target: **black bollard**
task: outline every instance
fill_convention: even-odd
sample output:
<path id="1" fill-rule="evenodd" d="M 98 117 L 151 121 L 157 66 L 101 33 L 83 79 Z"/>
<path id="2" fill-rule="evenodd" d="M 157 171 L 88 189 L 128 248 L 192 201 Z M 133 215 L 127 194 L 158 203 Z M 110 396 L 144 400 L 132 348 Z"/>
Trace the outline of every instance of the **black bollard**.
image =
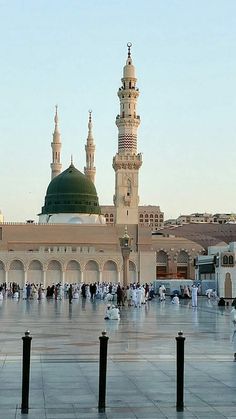
<path id="1" fill-rule="evenodd" d="M 177 369 L 177 389 L 176 406 L 176 410 L 179 412 L 184 411 L 184 344 L 185 338 L 182 331 L 178 332 L 178 336 L 175 338 L 177 343 L 177 358 L 176 356 L 177 365 L 176 363 Z"/>
<path id="2" fill-rule="evenodd" d="M 102 331 L 102 336 L 99 337 L 100 343 L 100 354 L 99 375 L 99 397 L 98 408 L 99 412 L 104 412 L 105 410 L 106 389 L 106 383 L 107 363 L 107 350 L 108 340 L 110 338 L 106 336 L 106 331 Z"/>
<path id="3" fill-rule="evenodd" d="M 26 331 L 24 337 L 22 337 L 23 343 L 23 348 L 22 377 L 22 396 L 21 413 L 26 414 L 28 414 L 29 396 L 29 390 L 30 368 L 30 360 L 31 342 L 32 338 L 29 331 Z"/>

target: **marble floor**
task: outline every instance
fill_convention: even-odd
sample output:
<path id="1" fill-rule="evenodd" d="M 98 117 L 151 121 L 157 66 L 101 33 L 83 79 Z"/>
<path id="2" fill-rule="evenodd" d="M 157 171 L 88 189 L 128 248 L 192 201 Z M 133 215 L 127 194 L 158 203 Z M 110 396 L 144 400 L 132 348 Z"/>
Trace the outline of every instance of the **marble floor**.
<path id="1" fill-rule="evenodd" d="M 171 304 L 169 299 L 161 303 L 156 298 L 140 308 L 122 308 L 120 321 L 104 321 L 105 305 L 103 301 L 78 300 L 69 305 L 68 300 L 60 301 L 21 301 L 4 300 L 0 306 L 0 419 L 26 418 L 43 419 L 71 419 L 120 418 L 124 419 L 189 418 L 236 419 L 236 364 L 233 360 L 233 351 L 231 341 L 230 306 L 220 310 L 214 302 L 210 302 L 204 297 L 200 297 L 198 308 L 192 308 L 190 301 L 182 301 L 179 307 Z M 21 415 L 20 409 L 21 399 L 21 373 L 22 337 L 27 329 L 31 330 L 32 344 L 30 393 L 30 409 L 28 415 Z M 105 328 L 109 337 L 106 404 L 106 411 L 98 414 L 98 379 L 99 337 Z M 184 412 L 176 412 L 176 343 L 175 338 L 181 329 L 185 337 L 185 371 Z"/>

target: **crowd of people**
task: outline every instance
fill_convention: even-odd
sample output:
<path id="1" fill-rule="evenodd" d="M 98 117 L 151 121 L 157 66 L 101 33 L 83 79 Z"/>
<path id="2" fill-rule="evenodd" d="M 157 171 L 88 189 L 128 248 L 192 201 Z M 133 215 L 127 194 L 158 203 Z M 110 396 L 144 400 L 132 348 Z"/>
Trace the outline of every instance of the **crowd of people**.
<path id="1" fill-rule="evenodd" d="M 76 284 L 71 284 L 65 283 L 63 286 L 61 283 L 53 284 L 44 289 L 42 284 L 27 283 L 21 288 L 15 281 L 8 284 L 4 283 L 0 286 L 0 301 L 7 297 L 19 300 L 35 300 L 52 299 L 57 300 L 68 299 L 71 305 L 73 299 L 79 299 L 80 295 L 84 299 L 89 299 L 93 302 L 96 299 L 104 300 L 106 307 L 104 320 L 120 320 L 120 308 L 125 306 L 130 307 L 139 308 L 149 300 L 154 299 L 154 287 L 152 283 L 143 285 L 137 284 L 131 284 L 126 287 L 112 283 L 104 283 Z M 180 291 L 174 291 L 171 296 L 171 303 L 178 306 L 181 298 L 187 298 L 192 300 L 192 307 L 197 307 L 197 300 L 199 292 L 199 287 L 194 284 L 190 287 L 186 285 L 180 287 Z M 231 323 L 233 328 L 232 339 L 234 354 L 234 361 L 236 361 L 236 297 L 232 302 L 233 308 L 231 312 Z M 226 304 L 224 297 L 218 298 L 215 289 L 208 289 L 205 294 L 210 301 L 211 297 L 217 301 L 219 307 L 224 307 Z M 166 289 L 164 284 L 161 284 L 158 290 L 159 300 L 162 305 L 166 298 Z"/>
<path id="2" fill-rule="evenodd" d="M 141 307 L 148 299 L 152 299 L 154 296 L 154 288 L 152 284 L 147 284 L 143 285 L 137 284 L 129 284 L 131 285 L 123 288 L 120 284 L 108 283 L 92 283 L 88 284 L 82 283 L 78 283 L 70 284 L 66 283 L 63 285 L 60 283 L 49 285 L 45 290 L 42 284 L 26 283 L 21 290 L 19 284 L 13 282 L 8 284 L 5 283 L 0 286 L 0 294 L 2 298 L 9 297 L 17 299 L 21 298 L 23 300 L 35 300 L 33 299 L 41 300 L 45 298 L 49 299 L 62 300 L 63 298 L 74 299 L 78 299 L 80 295 L 84 298 L 87 298 L 93 300 L 98 299 L 105 300 L 105 302 L 114 301 L 119 306 L 123 306 L 127 303 L 128 306 Z"/>

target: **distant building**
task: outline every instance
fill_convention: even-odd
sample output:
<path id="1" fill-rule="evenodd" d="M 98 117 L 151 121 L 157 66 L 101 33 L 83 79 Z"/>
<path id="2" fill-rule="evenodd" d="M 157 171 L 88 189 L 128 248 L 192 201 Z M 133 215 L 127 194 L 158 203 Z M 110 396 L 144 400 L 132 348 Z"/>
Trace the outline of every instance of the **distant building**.
<path id="1" fill-rule="evenodd" d="M 204 279 L 214 279 L 215 281 L 217 291 L 219 296 L 226 298 L 231 298 L 236 296 L 236 242 L 232 242 L 227 245 L 222 243 L 208 248 L 208 255 L 202 255 L 197 257 L 195 262 L 196 270 L 196 279 L 200 281 Z"/>
<path id="2" fill-rule="evenodd" d="M 138 225 L 141 227 L 150 227 L 152 231 L 156 231 L 160 228 L 164 226 L 164 213 L 161 211 L 159 206 L 149 205 L 145 205 L 147 206 L 138 206 Z M 115 223 L 115 207 L 111 205 L 109 206 L 104 206 L 100 205 L 102 215 L 105 217 L 107 226 L 108 225 L 114 225 Z"/>
<path id="3" fill-rule="evenodd" d="M 193 223 L 216 223 L 221 224 L 232 223 L 236 223 L 236 214 L 222 214 L 218 213 L 213 215 L 214 214 L 206 213 L 191 213 L 193 214 L 185 215 L 180 215 L 178 218 L 174 219 L 170 219 L 166 220 L 164 224 L 165 226 L 176 225 L 181 225 Z"/>

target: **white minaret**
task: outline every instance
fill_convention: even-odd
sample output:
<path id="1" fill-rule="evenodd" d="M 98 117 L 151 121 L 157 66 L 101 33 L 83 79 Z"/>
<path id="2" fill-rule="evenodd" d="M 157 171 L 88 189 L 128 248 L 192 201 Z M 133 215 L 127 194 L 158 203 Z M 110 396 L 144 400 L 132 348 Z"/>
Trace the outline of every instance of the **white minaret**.
<path id="1" fill-rule="evenodd" d="M 123 70 L 122 86 L 118 89 L 118 96 L 120 100 L 120 113 L 116 118 L 116 124 L 118 128 L 118 152 L 113 159 L 113 167 L 115 171 L 115 188 L 114 203 L 116 211 L 116 224 L 138 224 L 138 206 L 139 202 L 138 189 L 138 171 L 142 164 L 142 158 L 141 154 L 137 154 L 137 130 L 140 123 L 140 118 L 137 114 L 136 104 L 139 95 L 139 91 L 136 87 L 135 67 L 133 66 L 130 51 L 132 44 L 128 42 L 128 57 Z"/>
<path id="2" fill-rule="evenodd" d="M 60 162 L 61 141 L 60 137 L 60 133 L 58 127 L 58 107 L 56 104 L 56 110 L 54 119 L 55 125 L 55 127 L 53 135 L 53 140 L 51 144 L 52 150 L 52 154 L 51 173 L 51 179 L 52 179 L 61 173 L 61 170 L 62 166 Z"/>
<path id="3" fill-rule="evenodd" d="M 91 118 L 92 111 L 89 111 L 88 131 L 87 144 L 85 145 L 86 157 L 86 167 L 84 167 L 84 174 L 94 183 L 95 183 L 95 179 L 96 169 L 94 165 L 95 159 L 95 146 L 92 131 L 92 116 Z"/>

